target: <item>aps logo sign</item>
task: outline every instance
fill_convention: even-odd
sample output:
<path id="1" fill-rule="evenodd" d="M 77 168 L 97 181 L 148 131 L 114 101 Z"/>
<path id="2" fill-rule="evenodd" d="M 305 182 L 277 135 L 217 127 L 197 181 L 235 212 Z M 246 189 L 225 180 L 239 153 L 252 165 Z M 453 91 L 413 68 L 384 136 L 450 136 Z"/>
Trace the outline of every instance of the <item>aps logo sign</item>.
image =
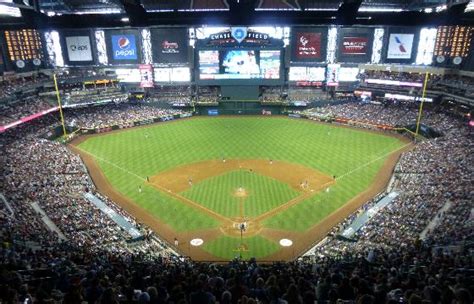
<path id="1" fill-rule="evenodd" d="M 113 58 L 115 60 L 138 60 L 137 53 L 137 49 L 136 44 L 135 35 L 111 35 L 112 42 Z"/>
<path id="2" fill-rule="evenodd" d="M 93 59 L 92 55 L 91 44 L 89 36 L 68 36 L 64 39 L 66 40 L 67 51 L 68 57 L 70 62 L 83 62 L 92 61 Z"/>

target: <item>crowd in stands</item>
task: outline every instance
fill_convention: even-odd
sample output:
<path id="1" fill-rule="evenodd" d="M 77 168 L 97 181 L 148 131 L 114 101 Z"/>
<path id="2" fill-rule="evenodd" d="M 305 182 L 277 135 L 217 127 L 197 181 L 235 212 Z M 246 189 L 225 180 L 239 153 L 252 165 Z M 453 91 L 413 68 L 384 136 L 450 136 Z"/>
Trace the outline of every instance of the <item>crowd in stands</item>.
<path id="1" fill-rule="evenodd" d="M 411 82 L 423 82 L 425 78 L 425 74 L 421 73 L 399 72 L 371 70 L 366 70 L 358 75 L 362 82 L 366 79 L 372 79 L 393 80 Z"/>
<path id="2" fill-rule="evenodd" d="M 412 103 L 397 101 L 388 101 L 383 105 L 368 103 L 363 104 L 354 102 L 348 103 L 344 103 L 327 107 L 313 109 L 312 113 L 319 113 L 336 117 L 340 117 L 363 122 L 385 125 L 398 126 L 400 125 L 405 126 L 415 121 L 418 113 L 416 104 Z"/>
<path id="3" fill-rule="evenodd" d="M 123 93 L 120 88 L 116 87 L 106 87 L 102 88 L 90 88 L 88 89 L 78 88 L 65 93 L 64 94 L 64 102 L 63 102 L 65 106 L 87 104 L 97 103 L 112 102 L 122 102 L 128 100 L 128 93 Z"/>
<path id="4" fill-rule="evenodd" d="M 54 107 L 54 105 L 40 97 L 33 96 L 14 103 L 8 103 L 0 107 L 0 126 L 5 125 L 18 120 L 24 117 L 35 114 L 41 111 L 49 109 Z"/>
<path id="5" fill-rule="evenodd" d="M 221 98 L 221 94 L 219 89 L 218 87 L 210 86 L 200 86 L 197 91 L 197 95 L 195 101 L 196 103 L 201 104 L 215 104 L 219 102 Z"/>
<path id="6" fill-rule="evenodd" d="M 430 90 L 438 90 L 445 91 L 452 94 L 459 95 L 469 98 L 474 98 L 474 80 L 473 78 L 450 75 L 438 79 L 430 80 Z"/>
<path id="7" fill-rule="evenodd" d="M 300 87 L 293 87 L 295 88 L 290 88 L 288 91 L 288 97 L 287 99 L 291 102 L 301 102 L 310 103 L 317 100 L 325 98 L 327 93 L 322 91 L 321 89 L 308 88 Z"/>
<path id="8" fill-rule="evenodd" d="M 108 127 L 115 125 L 125 125 L 133 122 L 138 121 L 167 116 L 188 113 L 185 111 L 174 109 L 166 109 L 143 103 L 120 103 L 116 104 L 110 104 L 106 106 L 94 108 L 85 108 L 77 109 L 65 112 L 65 118 L 68 123 L 81 128 L 92 129 Z"/>
<path id="9" fill-rule="evenodd" d="M 79 158 L 61 144 L 42 139 L 38 136 L 57 121 L 52 115 L 2 134 L 0 138 L 0 165 L 5 169 L 0 184 L 0 189 L 14 209 L 15 217 L 0 209 L 0 234 L 3 240 L 0 252 L 0 301 L 6 303 L 253 303 L 452 303 L 468 304 L 473 302 L 474 281 L 472 253 L 461 245 L 473 241 L 472 195 L 473 157 L 472 133 L 466 123 L 445 114 L 432 112 L 425 115 L 423 122 L 443 132 L 445 136 L 420 142 L 411 151 L 404 153 L 396 168 L 394 186 L 401 194 L 390 205 L 381 210 L 359 231 L 354 241 L 342 241 L 335 235 L 356 217 L 352 215 L 332 232 L 323 246 L 316 247 L 310 260 L 262 265 L 253 260 L 246 262 L 234 261 L 225 265 L 198 263 L 174 257 L 160 244 L 144 239 L 139 247 L 130 247 L 126 242 L 127 236 L 107 217 L 80 195 L 88 192 L 95 193 L 95 188 Z M 120 104 L 78 110 L 66 114 L 68 120 L 72 119 L 82 127 L 98 127 L 176 113 L 141 104 Z M 385 124 L 412 123 L 412 109 L 403 104 L 375 105 L 346 104 L 328 106 L 317 111 Z M 30 206 L 37 202 L 68 240 L 59 242 L 57 234 L 48 230 Z M 106 198 L 101 196 L 107 205 L 126 217 L 142 231 L 146 230 Z M 425 241 L 419 240 L 420 234 L 435 217 L 437 225 L 428 232 Z M 459 245 L 459 251 L 433 250 L 433 245 Z M 448 201 L 453 205 L 442 214 L 437 213 Z M 375 200 L 363 206 L 365 211 Z"/>
<path id="10" fill-rule="evenodd" d="M 261 90 L 260 98 L 260 102 L 262 103 L 275 104 L 280 104 L 284 102 L 285 101 L 282 95 L 282 92 L 280 87 L 263 87 Z"/>
<path id="11" fill-rule="evenodd" d="M 39 73 L 37 74 L 33 74 L 28 76 L 19 76 L 15 75 L 10 77 L 4 76 L 3 80 L 0 83 L 0 100 L 4 98 L 13 97 L 15 93 L 29 88 L 36 85 L 43 83 L 46 81 L 50 80 L 49 76 Z"/>
<path id="12" fill-rule="evenodd" d="M 192 92 L 191 87 L 187 86 L 175 87 L 177 86 L 163 86 L 155 89 L 151 94 L 149 100 L 155 102 L 160 102 L 167 103 L 172 105 L 177 104 L 190 105 L 192 98 Z"/>
<path id="13" fill-rule="evenodd" d="M 463 97 L 470 98 L 474 97 L 474 89 L 473 87 L 474 81 L 472 77 L 457 75 L 443 75 L 429 74 L 427 85 L 428 92 L 432 91 L 435 94 L 440 92 L 444 92 Z M 390 80 L 409 82 L 414 82 L 419 84 L 420 86 L 416 88 L 406 86 L 405 89 L 410 90 L 414 89 L 418 91 L 421 90 L 421 86 L 424 82 L 425 78 L 425 73 L 418 73 L 383 71 L 375 71 L 367 70 L 359 74 L 362 87 L 371 87 L 381 89 L 385 88 L 396 89 L 400 89 L 393 85 L 373 84 L 369 84 L 364 81 L 367 79 Z"/>
<path id="14" fill-rule="evenodd" d="M 81 83 L 80 79 L 99 76 L 108 77 L 101 71 L 102 70 L 89 68 L 83 69 L 74 68 L 74 69 L 57 70 L 56 73 L 58 80 L 69 80 L 77 78 Z"/>

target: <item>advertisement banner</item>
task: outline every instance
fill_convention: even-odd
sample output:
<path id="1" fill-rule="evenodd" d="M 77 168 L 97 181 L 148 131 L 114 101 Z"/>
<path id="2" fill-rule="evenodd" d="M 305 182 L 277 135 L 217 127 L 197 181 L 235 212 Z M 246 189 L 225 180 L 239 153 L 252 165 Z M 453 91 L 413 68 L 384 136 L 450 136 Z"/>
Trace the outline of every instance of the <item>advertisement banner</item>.
<path id="1" fill-rule="evenodd" d="M 341 53 L 345 55 L 366 55 L 368 50 L 368 45 L 369 39 L 366 37 L 352 37 L 346 36 L 348 37 L 343 37 L 343 40 L 341 48 Z"/>
<path id="2" fill-rule="evenodd" d="M 396 33 L 394 34 L 390 34 L 387 55 L 387 59 L 410 59 L 412 56 L 412 51 L 414 39 L 414 34 L 400 34 Z"/>
<path id="3" fill-rule="evenodd" d="M 113 55 L 113 60 L 138 60 L 137 50 L 136 39 L 135 35 L 131 34 L 125 34 L 123 35 L 111 35 L 111 39 Z"/>
<path id="4" fill-rule="evenodd" d="M 65 38 L 68 58 L 70 62 L 88 62 L 93 60 L 92 53 L 90 38 L 89 36 L 69 36 Z"/>
<path id="5" fill-rule="evenodd" d="M 295 51 L 296 59 L 315 59 L 320 60 L 322 56 L 321 51 L 321 33 L 317 32 L 296 32 L 295 35 L 296 39 L 294 47 L 295 47 Z"/>
<path id="6" fill-rule="evenodd" d="M 7 130 L 20 124 L 25 123 L 43 116 L 52 112 L 58 111 L 60 107 L 55 107 L 48 109 L 25 117 L 24 117 L 19 120 L 10 123 L 6 125 L 0 126 L 0 133 L 2 133 Z"/>
<path id="7" fill-rule="evenodd" d="M 188 32 L 186 28 L 169 28 L 167 29 L 152 29 L 151 34 L 153 53 L 153 61 L 160 64 L 189 63 L 188 51 L 189 49 Z"/>
<path id="8" fill-rule="evenodd" d="M 141 64 L 140 66 L 139 64 L 139 69 L 141 81 L 140 82 L 140 87 L 145 88 L 149 88 L 154 87 L 153 73 L 153 69 L 152 65 L 148 64 Z"/>

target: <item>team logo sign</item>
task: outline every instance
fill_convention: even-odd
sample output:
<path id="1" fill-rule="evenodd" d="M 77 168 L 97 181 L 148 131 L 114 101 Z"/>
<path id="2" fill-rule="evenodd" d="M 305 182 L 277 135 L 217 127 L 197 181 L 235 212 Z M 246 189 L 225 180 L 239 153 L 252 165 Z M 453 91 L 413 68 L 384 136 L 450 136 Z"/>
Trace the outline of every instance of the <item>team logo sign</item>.
<path id="1" fill-rule="evenodd" d="M 112 35 L 111 40 L 112 38 L 113 60 L 138 60 L 137 54 L 137 50 L 136 46 L 135 35 Z"/>
<path id="2" fill-rule="evenodd" d="M 247 36 L 247 28 L 245 27 L 232 27 L 231 30 L 231 34 L 234 39 L 239 43 L 241 43 Z"/>
<path id="3" fill-rule="evenodd" d="M 388 59 L 409 59 L 411 58 L 414 36 L 414 34 L 390 34 L 389 41 L 387 56 Z"/>

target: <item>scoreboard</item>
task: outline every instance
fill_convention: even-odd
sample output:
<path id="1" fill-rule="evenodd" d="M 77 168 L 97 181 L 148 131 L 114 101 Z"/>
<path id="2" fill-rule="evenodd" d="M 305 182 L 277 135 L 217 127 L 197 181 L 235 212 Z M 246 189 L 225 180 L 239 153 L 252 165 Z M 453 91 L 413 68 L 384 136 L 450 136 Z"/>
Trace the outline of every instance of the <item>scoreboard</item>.
<path id="1" fill-rule="evenodd" d="M 442 26 L 438 28 L 437 35 L 435 43 L 434 56 L 443 56 L 447 58 L 452 58 L 459 57 L 463 58 L 468 56 L 470 48 L 472 38 L 474 31 L 474 27 L 470 26 Z"/>
<path id="2" fill-rule="evenodd" d="M 31 29 L 25 29 L 23 30 L 19 30 L 5 31 L 5 37 L 8 54 L 8 58 L 9 58 L 11 62 L 15 62 L 19 60 L 26 61 L 37 59 L 42 60 L 43 58 L 43 52 L 42 43 L 40 35 L 37 30 Z"/>

